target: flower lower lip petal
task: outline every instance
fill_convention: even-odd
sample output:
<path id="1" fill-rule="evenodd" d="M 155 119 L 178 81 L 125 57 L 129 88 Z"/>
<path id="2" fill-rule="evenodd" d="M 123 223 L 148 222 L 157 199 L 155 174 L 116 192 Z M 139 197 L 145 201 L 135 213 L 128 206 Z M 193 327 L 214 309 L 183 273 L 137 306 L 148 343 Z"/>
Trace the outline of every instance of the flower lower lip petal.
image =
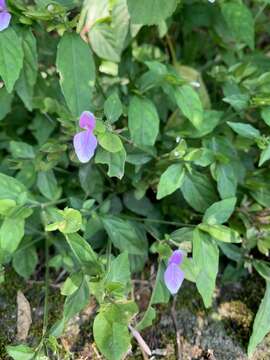
<path id="1" fill-rule="evenodd" d="M 170 292 L 172 294 L 176 294 L 180 288 L 184 279 L 184 273 L 179 267 L 179 266 L 174 263 L 170 264 L 169 264 L 164 274 L 164 279 L 166 286 Z"/>
<path id="2" fill-rule="evenodd" d="M 93 156 L 96 148 L 97 146 L 97 140 L 96 138 L 90 130 L 86 130 L 76 134 L 74 137 L 73 142 L 76 154 L 80 162 L 85 163 L 89 161 Z"/>
<path id="3" fill-rule="evenodd" d="M 2 31 L 6 29 L 9 25 L 11 19 L 11 15 L 10 13 L 6 11 L 2 11 L 2 13 L 0 10 L 0 31 Z"/>

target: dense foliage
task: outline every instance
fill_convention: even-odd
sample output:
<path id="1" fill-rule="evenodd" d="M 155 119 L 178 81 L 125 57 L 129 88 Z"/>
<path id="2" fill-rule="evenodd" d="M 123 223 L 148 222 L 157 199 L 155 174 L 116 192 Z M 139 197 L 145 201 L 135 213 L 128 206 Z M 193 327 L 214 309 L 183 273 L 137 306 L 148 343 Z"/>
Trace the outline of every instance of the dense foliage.
<path id="1" fill-rule="evenodd" d="M 58 350 L 54 339 L 60 336 L 69 320 L 86 306 L 91 295 L 99 305 L 92 329 L 96 345 L 107 360 L 120 360 L 128 352 L 131 339 L 129 329 L 142 329 L 155 324 L 155 304 L 170 302 L 170 294 L 164 282 L 164 272 L 167 266 L 174 276 L 184 273 L 185 279 L 195 283 L 206 307 L 211 307 L 218 271 L 222 278 L 233 282 L 255 271 L 266 280 L 266 290 L 255 319 L 248 349 L 249 356 L 270 330 L 270 180 L 269 169 L 270 149 L 270 78 L 268 0 L 218 0 L 214 2 L 202 0 L 67 0 L 1 1 L 0 22 L 6 20 L 0 35 L 0 135 L 1 139 L 0 208 L 0 249 L 1 283 L 5 287 L 4 270 L 10 263 L 18 274 L 27 279 L 34 273 L 38 262 L 44 269 L 45 293 L 44 334 L 35 348 L 22 345 L 8 346 L 7 350 L 12 359 L 51 359 Z M 52 328 L 47 326 L 48 309 L 47 296 L 50 273 L 63 269 L 67 275 L 60 292 L 65 298 L 63 314 Z M 141 314 L 134 300 L 131 279 L 134 274 L 148 269 L 152 263 L 155 269 L 155 283 L 147 311 Z M 83 131 L 98 141 L 91 160 L 83 164 L 78 160 L 73 145 L 73 136 Z M 79 118 L 84 111 L 92 111 L 97 122 L 90 129 L 79 125 Z M 183 263 L 166 263 L 176 248 L 185 253 Z"/>

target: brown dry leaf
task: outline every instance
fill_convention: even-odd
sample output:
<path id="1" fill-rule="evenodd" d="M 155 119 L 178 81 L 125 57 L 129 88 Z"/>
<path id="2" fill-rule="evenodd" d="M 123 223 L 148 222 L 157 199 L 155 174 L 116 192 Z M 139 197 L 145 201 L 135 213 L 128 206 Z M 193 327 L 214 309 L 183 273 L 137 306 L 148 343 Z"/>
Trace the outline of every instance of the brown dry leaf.
<path id="1" fill-rule="evenodd" d="M 22 341 L 26 340 L 32 321 L 31 313 L 31 309 L 30 305 L 28 301 L 22 292 L 19 290 L 17 293 L 17 340 Z"/>

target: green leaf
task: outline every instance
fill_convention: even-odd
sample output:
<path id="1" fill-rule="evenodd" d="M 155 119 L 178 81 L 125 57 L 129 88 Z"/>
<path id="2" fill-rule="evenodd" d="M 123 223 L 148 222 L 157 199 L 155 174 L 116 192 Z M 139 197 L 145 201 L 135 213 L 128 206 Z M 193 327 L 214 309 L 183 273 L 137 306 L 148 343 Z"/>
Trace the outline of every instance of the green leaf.
<path id="1" fill-rule="evenodd" d="M 260 136 L 260 131 L 258 130 L 254 127 L 252 125 L 238 122 L 227 122 L 228 125 L 238 134 L 243 137 L 245 137 L 251 139 L 258 139 L 261 135 Z"/>
<path id="2" fill-rule="evenodd" d="M 270 159 L 270 144 L 268 144 L 268 146 L 261 152 L 259 162 L 259 167 L 263 165 L 266 161 Z"/>
<path id="3" fill-rule="evenodd" d="M 188 85 L 183 85 L 185 86 L 178 87 L 174 92 L 175 99 L 177 104 L 181 110 L 184 115 L 188 118 L 195 128 L 200 129 L 202 125 L 204 119 L 203 114 L 203 109 L 201 101 L 196 91 L 192 87 Z M 204 120 L 207 121 L 207 119 Z"/>
<path id="4" fill-rule="evenodd" d="M 5 87 L 4 87 L 0 89 L 0 120 L 4 119 L 7 114 L 11 111 L 11 106 L 13 98 L 13 93 L 9 94 L 6 89 Z"/>
<path id="5" fill-rule="evenodd" d="M 51 170 L 50 170 L 46 172 L 39 172 L 38 175 L 37 182 L 37 186 L 41 194 L 50 200 L 55 200 L 59 198 L 61 191 L 58 187 L 57 181 L 53 171 Z"/>
<path id="6" fill-rule="evenodd" d="M 251 12 L 245 4 L 241 2 L 229 2 L 227 3 L 222 3 L 221 7 L 224 18 L 236 41 L 242 42 L 249 46 L 253 51 L 254 47 L 254 20 Z"/>
<path id="7" fill-rule="evenodd" d="M 106 150 L 109 152 L 114 153 L 120 152 L 123 148 L 123 145 L 121 140 L 119 136 L 108 131 L 105 132 L 105 133 L 98 135 L 98 141 L 101 146 Z"/>
<path id="8" fill-rule="evenodd" d="M 203 299 L 204 303 L 207 308 L 211 306 L 213 293 L 215 289 L 215 284 L 218 271 L 219 256 L 219 252 L 217 244 L 209 237 L 209 235 L 202 232 L 198 229 L 195 229 L 193 235 L 193 260 L 198 272 L 196 280 L 196 284 L 197 288 Z"/>
<path id="9" fill-rule="evenodd" d="M 31 111 L 33 107 L 33 100 L 34 86 L 36 82 L 37 76 L 38 66 L 37 51 L 36 40 L 31 30 L 23 30 L 25 31 L 20 30 L 20 35 L 22 35 L 22 46 L 24 55 L 24 59 L 23 68 L 21 72 L 18 80 L 16 83 L 15 88 L 18 94 L 24 103 L 27 109 Z"/>
<path id="10" fill-rule="evenodd" d="M 46 231 L 53 231 L 58 230 L 64 234 L 74 233 L 80 230 L 80 229 L 82 225 L 82 218 L 81 213 L 77 210 L 70 208 L 65 208 L 64 211 L 58 210 L 58 212 L 61 217 L 61 221 L 58 221 L 52 224 L 46 226 Z"/>
<path id="11" fill-rule="evenodd" d="M 261 116 L 265 123 L 269 126 L 270 126 L 270 106 L 266 106 L 268 107 L 263 107 L 261 110 Z"/>
<path id="12" fill-rule="evenodd" d="M 84 277 L 83 277 L 82 281 L 78 289 L 66 298 L 64 306 L 64 317 L 65 321 L 66 321 L 70 320 L 73 316 L 77 314 L 86 307 L 86 306 L 89 302 L 90 298 L 89 288 L 88 283 Z"/>
<path id="13" fill-rule="evenodd" d="M 232 214 L 234 210 L 237 198 L 233 197 L 232 198 L 228 198 L 217 202 L 210 206 L 206 211 L 203 217 L 203 222 L 209 224 L 209 225 L 222 224 L 228 220 Z"/>
<path id="14" fill-rule="evenodd" d="M 11 177 L 4 174 L 0 173 L 0 199 L 10 199 L 16 201 L 16 203 L 24 204 L 26 200 L 27 194 L 27 190 L 25 186 L 20 182 L 14 178 Z"/>
<path id="15" fill-rule="evenodd" d="M 257 346 L 270 331 L 270 281 L 267 281 L 266 289 L 265 294 L 260 305 L 254 321 L 252 334 L 248 345 L 248 355 L 251 356 L 255 350 Z"/>
<path id="16" fill-rule="evenodd" d="M 173 164 L 168 167 L 166 171 L 162 174 L 158 185 L 157 199 L 160 199 L 171 194 L 181 187 L 183 183 L 185 174 L 185 169 L 182 164 Z"/>
<path id="17" fill-rule="evenodd" d="M 35 154 L 34 150 L 32 146 L 24 142 L 12 141 L 10 143 L 10 151 L 13 157 L 16 158 L 34 159 L 35 158 Z"/>
<path id="18" fill-rule="evenodd" d="M 217 182 L 218 191 L 222 199 L 233 197 L 235 196 L 237 187 L 237 179 L 233 166 L 229 163 L 225 164 L 217 164 L 216 168 L 216 172 Z"/>
<path id="19" fill-rule="evenodd" d="M 100 148 L 98 150 L 95 156 L 95 163 L 100 164 L 107 164 L 108 166 L 108 171 L 107 173 L 109 177 L 116 177 L 120 179 L 124 176 L 124 172 L 126 157 L 126 152 L 124 148 L 124 146 L 121 151 L 115 153 L 109 152 Z"/>
<path id="20" fill-rule="evenodd" d="M 7 345 L 6 350 L 9 356 L 11 356 L 13 360 L 31 360 L 33 359 L 35 354 L 34 350 L 29 347 L 25 345 L 18 345 L 16 346 L 8 346 Z"/>
<path id="21" fill-rule="evenodd" d="M 19 77 L 23 64 L 23 59 L 24 55 L 22 45 L 22 40 L 18 37 L 16 33 L 10 25 L 6 30 L 0 32 L 0 74 L 5 84 L 8 93 L 11 93 L 16 81 Z"/>
<path id="22" fill-rule="evenodd" d="M 227 243 L 240 243 L 241 239 L 238 233 L 234 230 L 230 228 L 223 225 L 218 225 L 220 224 L 214 225 L 205 224 L 201 224 L 197 227 L 202 231 L 207 232 L 212 237 L 217 240 L 220 241 Z"/>
<path id="23" fill-rule="evenodd" d="M 102 218 L 102 220 L 104 227 L 114 246 L 122 252 L 126 250 L 129 254 L 140 255 L 144 255 L 147 249 L 147 244 L 146 240 L 137 230 L 135 226 L 130 221 L 120 219 L 115 216 L 108 216 Z"/>
<path id="24" fill-rule="evenodd" d="M 15 252 L 15 251 L 19 245 L 24 235 L 24 220 L 22 219 L 12 218 L 6 217 L 3 222 L 0 229 L 0 248 L 2 252 L 3 250 L 4 255 L 10 255 Z"/>
<path id="25" fill-rule="evenodd" d="M 112 261 L 111 266 L 106 278 L 106 283 L 115 282 L 121 283 L 125 287 L 130 280 L 130 267 L 128 255 L 128 252 L 124 252 L 121 254 Z"/>
<path id="26" fill-rule="evenodd" d="M 114 93 L 109 96 L 106 100 L 104 104 L 104 111 L 107 119 L 112 123 L 116 122 L 122 114 L 123 111 L 122 104 L 118 95 L 115 91 Z"/>
<path id="27" fill-rule="evenodd" d="M 89 243 L 85 240 L 78 234 L 77 233 L 73 233 L 71 234 L 66 234 L 66 239 L 70 247 L 79 263 L 88 271 L 89 270 L 93 273 L 95 274 L 99 272 L 100 272 L 100 265 L 98 262 L 96 253 L 93 250 Z"/>
<path id="28" fill-rule="evenodd" d="M 66 32 L 58 46 L 56 66 L 60 76 L 60 82 L 61 88 L 68 106 L 71 111 L 75 116 L 79 116 L 82 112 L 91 108 L 91 98 L 93 89 L 95 82 L 95 66 L 92 53 L 87 44 L 76 34 Z"/>
<path id="29" fill-rule="evenodd" d="M 166 267 L 164 263 L 160 261 L 159 265 L 156 278 L 154 287 L 152 293 L 151 298 L 149 302 L 148 307 L 142 318 L 136 327 L 138 330 L 142 330 L 147 327 L 152 325 L 152 323 L 155 318 L 156 312 L 152 305 L 162 303 L 168 303 L 168 302 L 170 298 L 170 294 L 164 282 L 164 274 Z"/>
<path id="30" fill-rule="evenodd" d="M 262 276 L 265 280 L 270 282 L 270 264 L 262 260 L 254 260 L 253 263 L 253 265 L 258 273 Z"/>
<path id="31" fill-rule="evenodd" d="M 175 10 L 179 0 L 166 0 L 166 2 L 163 0 L 147 0 L 149 1 L 141 0 L 129 0 L 127 1 L 129 13 L 131 17 L 131 21 L 136 24 L 150 25 L 155 24 L 159 24 L 163 20 L 167 19 Z"/>
<path id="32" fill-rule="evenodd" d="M 203 212 L 213 203 L 217 200 L 217 196 L 214 188 L 210 180 L 206 175 L 194 171 L 190 174 L 186 173 L 183 184 L 181 190 L 185 199 L 191 207 L 193 207 L 196 211 Z"/>
<path id="33" fill-rule="evenodd" d="M 0 199 L 0 214 L 4 216 L 8 214 L 10 210 L 16 206 L 16 202 L 14 200 L 10 199 Z"/>
<path id="34" fill-rule="evenodd" d="M 135 96 L 131 100 L 129 105 L 128 114 L 128 124 L 132 140 L 133 140 L 135 144 L 143 146 L 153 146 L 155 142 L 159 132 L 159 117 L 155 105 L 148 99 Z"/>
<path id="35" fill-rule="evenodd" d="M 90 17 L 88 21 L 90 26 L 89 36 L 91 40 L 91 45 L 94 51 L 100 58 L 115 62 L 119 62 L 121 53 L 124 47 L 129 28 L 129 16 L 126 1 L 124 0 L 117 0 L 110 4 L 112 7 L 110 14 L 110 24 L 104 21 L 109 15 L 109 2 L 107 1 L 93 0 L 88 5 L 88 13 Z"/>
<path id="36" fill-rule="evenodd" d="M 121 360 L 127 352 L 130 345 L 130 338 L 127 325 L 117 322 L 109 322 L 103 313 L 99 313 L 95 318 L 93 326 L 94 339 L 99 349 L 106 359 L 111 360 Z"/>
<path id="37" fill-rule="evenodd" d="M 38 258 L 36 250 L 34 246 L 33 246 L 22 249 L 18 249 L 13 256 L 13 259 L 12 264 L 15 270 L 18 274 L 26 279 L 28 279 L 33 273 L 36 267 L 38 262 Z"/>

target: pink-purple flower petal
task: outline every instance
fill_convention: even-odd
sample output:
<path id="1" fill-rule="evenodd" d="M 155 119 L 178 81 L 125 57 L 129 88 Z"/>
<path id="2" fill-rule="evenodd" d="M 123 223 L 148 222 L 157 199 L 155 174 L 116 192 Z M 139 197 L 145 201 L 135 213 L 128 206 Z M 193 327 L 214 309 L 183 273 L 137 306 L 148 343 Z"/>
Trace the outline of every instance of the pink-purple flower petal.
<path id="1" fill-rule="evenodd" d="M 86 129 L 92 131 L 94 130 L 96 123 L 94 114 L 88 111 L 84 111 L 81 115 L 80 118 L 79 125 L 81 128 Z"/>
<path id="2" fill-rule="evenodd" d="M 0 11 L 7 10 L 6 1 L 4 0 L 0 0 Z"/>
<path id="3" fill-rule="evenodd" d="M 173 263 L 179 265 L 183 262 L 184 256 L 184 252 L 180 250 L 175 250 L 172 254 L 170 258 L 169 259 L 168 263 L 171 264 Z"/>
<path id="4" fill-rule="evenodd" d="M 9 25 L 11 18 L 11 17 L 10 13 L 6 11 L 1 11 L 0 9 L 0 31 L 2 31 L 6 29 Z"/>
<path id="5" fill-rule="evenodd" d="M 89 161 L 93 156 L 96 148 L 97 146 L 97 140 L 96 138 L 90 130 L 86 130 L 79 133 L 74 136 L 73 142 L 76 154 L 80 162 L 85 163 Z"/>
<path id="6" fill-rule="evenodd" d="M 164 274 L 164 279 L 166 286 L 170 292 L 173 295 L 177 293 L 181 286 L 184 279 L 184 272 L 180 269 L 178 265 L 174 263 L 170 263 L 172 264 L 169 264 Z"/>

